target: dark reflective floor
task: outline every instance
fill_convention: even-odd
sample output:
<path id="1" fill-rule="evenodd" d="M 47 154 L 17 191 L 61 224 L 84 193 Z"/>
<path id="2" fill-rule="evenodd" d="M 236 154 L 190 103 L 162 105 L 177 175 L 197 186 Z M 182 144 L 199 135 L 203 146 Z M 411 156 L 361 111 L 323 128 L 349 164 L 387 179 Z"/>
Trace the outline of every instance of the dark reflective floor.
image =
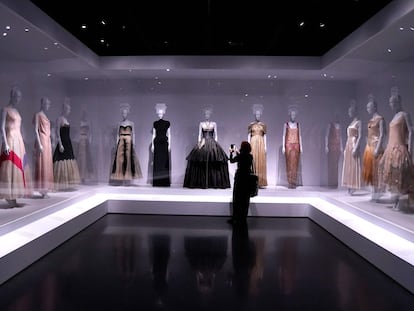
<path id="1" fill-rule="evenodd" d="M 304 218 L 250 218 L 247 226 L 240 225 L 232 228 L 220 217 L 108 215 L 0 287 L 0 309 L 5 311 L 18 310 L 186 310 L 362 310 L 414 310 L 414 296 L 372 266 L 311 221 Z"/>

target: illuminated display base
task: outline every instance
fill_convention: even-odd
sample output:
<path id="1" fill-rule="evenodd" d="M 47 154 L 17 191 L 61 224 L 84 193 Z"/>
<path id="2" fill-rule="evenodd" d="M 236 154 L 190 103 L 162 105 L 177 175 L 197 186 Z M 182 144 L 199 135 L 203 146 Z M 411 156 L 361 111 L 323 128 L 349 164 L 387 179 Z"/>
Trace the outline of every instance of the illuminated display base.
<path id="1" fill-rule="evenodd" d="M 194 215 L 223 216 L 223 223 L 231 213 L 232 189 L 186 189 L 179 187 L 163 188 L 141 187 L 115 187 L 104 185 L 82 187 L 74 192 L 52 193 L 48 199 L 26 199 L 18 200 L 25 206 L 6 210 L 4 203 L 0 211 L 2 221 L 0 225 L 0 284 L 4 282 L 65 241 L 108 213 L 141 214 Z M 411 276 L 414 272 L 414 214 L 391 211 L 391 204 L 369 202 L 370 195 L 367 191 L 351 197 L 343 189 L 331 190 L 320 188 L 309 188 L 303 187 L 293 190 L 280 187 L 260 190 L 259 195 L 251 200 L 249 216 L 256 217 L 307 217 L 325 229 L 341 241 L 410 291 L 414 293 L 414 280 Z"/>

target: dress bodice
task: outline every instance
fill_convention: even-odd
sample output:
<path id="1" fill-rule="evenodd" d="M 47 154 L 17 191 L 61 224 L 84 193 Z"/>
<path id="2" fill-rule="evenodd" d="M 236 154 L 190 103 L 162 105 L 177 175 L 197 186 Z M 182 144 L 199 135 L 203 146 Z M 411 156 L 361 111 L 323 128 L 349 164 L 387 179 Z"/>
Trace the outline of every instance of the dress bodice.
<path id="1" fill-rule="evenodd" d="M 396 117 L 390 122 L 389 127 L 389 140 L 388 144 L 391 146 L 400 145 L 406 145 L 407 143 L 408 135 L 408 131 L 405 119 L 401 113 L 400 115 Z"/>
<path id="2" fill-rule="evenodd" d="M 123 125 L 119 126 L 119 135 L 132 135 L 132 126 L 121 126 Z"/>
<path id="3" fill-rule="evenodd" d="M 214 139 L 214 129 L 202 129 L 202 138 L 207 139 Z"/>
<path id="4" fill-rule="evenodd" d="M 285 142 L 288 144 L 298 144 L 299 142 L 299 124 L 297 123 L 295 128 L 290 127 L 288 123 L 286 123 L 286 131 Z"/>
<path id="5" fill-rule="evenodd" d="M 7 107 L 6 109 L 5 107 L 6 115 L 6 131 L 9 135 L 13 135 L 13 133 L 18 132 L 20 132 L 21 124 L 21 117 L 18 111 L 15 109 Z"/>
<path id="6" fill-rule="evenodd" d="M 153 127 L 156 131 L 156 136 L 159 137 L 163 137 L 167 136 L 167 132 L 170 126 L 170 122 L 162 119 L 159 119 L 153 123 Z"/>
<path id="7" fill-rule="evenodd" d="M 248 131 L 252 137 L 257 135 L 264 136 L 266 133 L 266 126 L 263 122 L 257 121 L 255 121 L 250 124 L 248 128 Z"/>
<path id="8" fill-rule="evenodd" d="M 380 123 L 383 119 L 383 117 L 381 116 L 377 116 L 368 122 L 368 127 L 367 142 L 368 146 L 376 146 L 379 141 L 380 135 Z"/>

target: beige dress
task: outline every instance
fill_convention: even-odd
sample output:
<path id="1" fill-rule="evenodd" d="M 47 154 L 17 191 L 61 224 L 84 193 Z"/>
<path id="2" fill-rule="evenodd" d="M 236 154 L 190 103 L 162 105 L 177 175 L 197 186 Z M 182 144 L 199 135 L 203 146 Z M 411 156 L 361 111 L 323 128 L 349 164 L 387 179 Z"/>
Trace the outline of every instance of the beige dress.
<path id="1" fill-rule="evenodd" d="M 344 151 L 344 156 L 342 176 L 342 186 L 353 189 L 361 189 L 361 165 L 360 156 L 358 153 L 355 157 L 351 154 L 356 144 L 358 137 L 358 120 L 353 120 L 347 129 L 347 140 L 346 145 Z"/>
<path id="2" fill-rule="evenodd" d="M 363 180 L 366 184 L 371 185 L 378 187 L 379 183 L 379 163 L 383 152 L 382 147 L 379 151 L 377 157 L 373 156 L 379 142 L 380 134 L 380 123 L 384 118 L 381 116 L 377 116 L 368 122 L 368 128 L 367 143 L 364 151 L 363 158 L 363 172 L 362 176 Z"/>
<path id="3" fill-rule="evenodd" d="M 5 127 L 7 143 L 10 149 L 8 156 L 4 151 L 4 143 L 2 146 L 0 160 L 0 197 L 5 199 L 12 200 L 28 195 L 30 193 L 29 186 L 29 176 L 30 176 L 25 147 L 21 132 L 21 117 L 19 113 L 16 109 L 9 107 L 5 107 L 4 110 L 6 114 L 6 122 Z"/>
<path id="4" fill-rule="evenodd" d="M 411 158 L 407 148 L 408 135 L 408 131 L 404 116 L 407 113 L 401 112 L 389 123 L 389 132 L 388 143 L 380 163 L 381 172 L 384 184 L 386 185 L 391 192 L 401 193 L 402 194 L 413 193 L 414 188 L 413 177 L 413 170 Z"/>
<path id="5" fill-rule="evenodd" d="M 38 127 L 38 131 L 41 144 L 44 150 L 40 151 L 39 146 L 36 141 L 34 149 L 35 173 L 35 189 L 39 191 L 46 191 L 53 190 L 54 188 L 53 162 L 52 153 L 51 138 L 50 121 L 44 113 L 40 112 L 35 115 L 34 123 L 37 117 Z"/>
<path id="6" fill-rule="evenodd" d="M 285 143 L 285 151 L 286 167 L 286 171 L 288 183 L 288 188 L 295 188 L 299 185 L 298 180 L 298 174 L 300 159 L 300 151 L 301 149 L 300 142 L 299 123 L 296 122 L 296 127 L 290 127 L 288 122 L 284 125 L 286 126 Z"/>
<path id="7" fill-rule="evenodd" d="M 266 158 L 265 143 L 264 136 L 266 133 L 266 126 L 264 123 L 255 121 L 251 123 L 248 128 L 248 131 L 250 135 L 250 141 L 254 163 L 255 172 L 258 176 L 259 187 L 267 186 L 267 179 Z"/>

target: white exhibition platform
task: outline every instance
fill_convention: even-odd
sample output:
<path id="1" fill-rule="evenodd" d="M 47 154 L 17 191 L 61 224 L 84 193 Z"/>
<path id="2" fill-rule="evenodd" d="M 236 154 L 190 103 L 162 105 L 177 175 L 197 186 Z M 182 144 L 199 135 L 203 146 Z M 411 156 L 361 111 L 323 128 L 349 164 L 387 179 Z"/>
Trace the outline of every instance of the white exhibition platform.
<path id="1" fill-rule="evenodd" d="M 128 186 L 89 185 L 79 187 L 76 191 L 51 193 L 49 198 L 42 199 L 36 198 L 17 200 L 23 206 L 9 209 L 5 201 L 0 203 L 0 285 L 4 282 L 103 216 L 108 213 L 170 215 L 223 216 L 223 223 L 231 213 L 231 203 L 232 189 L 188 189 L 180 187 L 158 188 L 147 186 Z M 393 211 L 386 197 L 379 203 L 371 202 L 369 191 L 361 191 L 350 197 L 344 189 L 333 189 L 310 187 L 300 187 L 294 190 L 281 187 L 271 187 L 259 190 L 259 195 L 251 199 L 249 215 L 253 217 L 306 217 L 312 220 L 410 291 L 414 294 L 414 216 L 414 212 Z"/>

